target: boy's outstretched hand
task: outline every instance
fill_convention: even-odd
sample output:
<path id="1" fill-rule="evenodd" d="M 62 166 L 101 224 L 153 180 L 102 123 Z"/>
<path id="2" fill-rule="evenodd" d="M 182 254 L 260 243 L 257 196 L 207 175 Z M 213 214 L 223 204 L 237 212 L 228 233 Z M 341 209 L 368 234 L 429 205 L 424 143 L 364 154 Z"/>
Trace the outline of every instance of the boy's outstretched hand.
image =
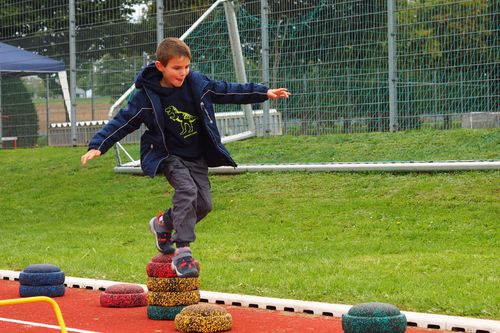
<path id="1" fill-rule="evenodd" d="M 92 159 L 101 155 L 101 151 L 96 149 L 90 149 L 87 153 L 81 156 L 81 162 L 82 166 L 85 166 L 88 160 Z"/>
<path id="2" fill-rule="evenodd" d="M 292 95 L 291 94 L 288 90 L 287 88 L 279 88 L 275 89 L 270 89 L 267 91 L 267 95 L 269 99 L 283 98 L 287 98 Z"/>

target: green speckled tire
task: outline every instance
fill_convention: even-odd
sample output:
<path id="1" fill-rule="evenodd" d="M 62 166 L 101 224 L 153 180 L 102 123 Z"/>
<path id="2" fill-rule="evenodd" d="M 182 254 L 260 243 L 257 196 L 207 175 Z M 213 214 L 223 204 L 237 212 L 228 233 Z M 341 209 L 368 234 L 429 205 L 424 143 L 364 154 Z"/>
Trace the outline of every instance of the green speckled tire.
<path id="1" fill-rule="evenodd" d="M 192 278 L 178 278 L 180 277 L 172 278 L 160 278 L 148 277 L 147 283 L 147 287 L 149 291 L 163 292 L 178 292 L 191 291 L 199 289 L 200 283 L 198 277 Z"/>
<path id="2" fill-rule="evenodd" d="M 176 315 L 181 312 L 181 310 L 185 308 L 185 306 L 172 306 L 168 307 L 160 306 L 148 305 L 147 310 L 147 314 L 149 319 L 154 320 L 174 320 Z"/>
<path id="3" fill-rule="evenodd" d="M 158 292 L 150 291 L 148 294 L 148 304 L 167 307 L 183 305 L 188 305 L 197 304 L 200 300 L 200 293 L 198 289 L 193 291 L 179 292 Z"/>
<path id="4" fill-rule="evenodd" d="M 407 321 L 405 315 L 401 313 L 399 309 L 391 304 L 373 302 L 371 303 L 365 303 L 353 306 L 348 312 L 342 316 L 342 326 L 345 333 L 402 333 L 406 332 Z"/>
<path id="5" fill-rule="evenodd" d="M 184 333 L 210 333 L 221 332 L 231 330 L 232 326 L 232 316 L 223 308 L 217 305 L 205 304 L 195 304 L 197 305 L 192 305 L 185 308 L 175 317 L 175 325 L 177 330 Z"/>

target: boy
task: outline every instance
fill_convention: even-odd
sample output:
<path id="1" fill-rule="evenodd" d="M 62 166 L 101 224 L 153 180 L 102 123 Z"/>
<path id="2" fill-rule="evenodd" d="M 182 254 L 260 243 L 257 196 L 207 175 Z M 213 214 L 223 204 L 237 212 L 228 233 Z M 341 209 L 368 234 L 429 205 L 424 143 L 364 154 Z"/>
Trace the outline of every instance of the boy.
<path id="1" fill-rule="evenodd" d="M 127 107 L 120 110 L 114 118 L 93 136 L 89 143 L 87 153 L 81 157 L 81 162 L 84 167 L 87 161 L 103 154 L 126 135 L 138 129 L 144 123 L 147 129 L 141 138 L 141 167 L 145 175 L 154 176 L 162 172 L 174 190 L 172 207 L 150 220 L 150 229 L 155 237 L 157 249 L 163 253 L 176 253 L 172 259 L 172 267 L 180 277 L 195 277 L 199 275 L 189 246 L 195 239 L 195 225 L 211 211 L 212 205 L 208 168 L 222 165 L 237 166 L 221 142 L 220 135 L 216 126 L 213 103 L 249 104 L 262 102 L 270 98 L 287 98 L 291 95 L 286 88 L 270 89 L 262 85 L 252 83 L 238 84 L 212 80 L 200 73 L 189 71 L 191 56 L 189 47 L 178 38 L 166 38 L 158 46 L 156 53 L 156 62 L 147 66 L 136 78 L 135 84 L 138 91 L 129 102 Z M 177 250 L 173 247 L 174 242 Z"/>

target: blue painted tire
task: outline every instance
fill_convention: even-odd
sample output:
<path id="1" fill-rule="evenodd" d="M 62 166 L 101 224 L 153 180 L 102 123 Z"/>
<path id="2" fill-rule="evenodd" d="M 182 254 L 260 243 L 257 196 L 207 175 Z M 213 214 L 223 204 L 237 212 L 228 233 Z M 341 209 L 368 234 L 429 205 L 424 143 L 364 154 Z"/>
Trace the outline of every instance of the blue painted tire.
<path id="1" fill-rule="evenodd" d="M 54 265 L 50 264 L 32 264 L 24 269 L 23 272 L 32 273 L 44 273 L 61 272 L 60 268 Z"/>
<path id="2" fill-rule="evenodd" d="M 64 284 L 65 280 L 65 274 L 61 271 L 57 272 L 53 272 L 33 273 L 22 271 L 19 276 L 19 280 L 22 285 L 35 286 L 44 286 L 57 285 Z"/>
<path id="3" fill-rule="evenodd" d="M 147 310 L 147 314 L 149 319 L 154 320 L 174 320 L 176 315 L 180 313 L 185 307 L 186 306 L 172 306 L 168 307 L 160 306 L 148 305 Z"/>
<path id="4" fill-rule="evenodd" d="M 65 292 L 65 287 L 63 283 L 59 285 L 43 286 L 34 286 L 20 285 L 19 293 L 21 297 L 47 296 L 48 297 L 58 297 L 63 296 Z"/>

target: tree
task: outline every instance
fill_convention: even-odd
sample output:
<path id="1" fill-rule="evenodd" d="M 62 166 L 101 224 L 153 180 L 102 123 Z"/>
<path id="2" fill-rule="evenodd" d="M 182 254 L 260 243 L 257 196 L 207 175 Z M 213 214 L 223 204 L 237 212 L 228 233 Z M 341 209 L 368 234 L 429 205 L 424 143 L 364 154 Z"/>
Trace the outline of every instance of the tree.
<path id="1" fill-rule="evenodd" d="M 68 56 L 68 39 L 69 13 L 67 0 L 29 0 L 25 1 L 11 0 L 0 0 L 0 41 L 17 40 L 19 46 L 43 54 Z M 133 5 L 144 3 L 146 0 L 78 0 L 75 5 L 76 17 L 76 24 L 79 29 L 97 27 L 101 25 L 109 25 L 119 22 L 129 23 L 131 14 L 134 12 Z M 80 51 L 85 51 L 92 42 L 80 44 Z M 116 45 L 99 45 L 99 48 L 105 47 L 116 47 Z"/>
<path id="2" fill-rule="evenodd" d="M 32 147 L 36 145 L 38 136 L 38 119 L 35 107 L 32 102 L 31 97 L 21 79 L 16 77 L 2 76 L 2 94 L 1 98 L 2 104 L 2 136 L 14 136 L 18 137 L 17 145 L 20 147 Z"/>

